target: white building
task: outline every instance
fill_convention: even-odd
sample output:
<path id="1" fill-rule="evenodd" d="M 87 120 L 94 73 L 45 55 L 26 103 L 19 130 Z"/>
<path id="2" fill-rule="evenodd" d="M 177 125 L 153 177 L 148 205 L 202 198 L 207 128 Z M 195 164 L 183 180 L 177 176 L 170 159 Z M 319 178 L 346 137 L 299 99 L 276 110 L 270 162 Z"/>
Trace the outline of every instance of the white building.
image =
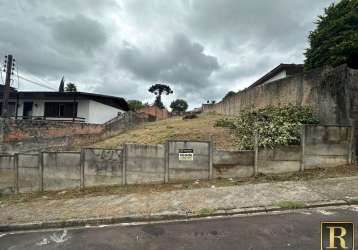
<path id="1" fill-rule="evenodd" d="M 127 102 L 123 98 L 112 96 L 81 92 L 46 92 L 24 91 L 17 91 L 12 88 L 10 92 L 9 105 L 8 112 L 11 118 L 18 119 L 55 120 L 75 121 L 98 124 L 102 124 L 123 113 L 129 110 Z M 3 86 L 0 85 L 0 96 L 3 97 Z M 2 103 L 0 103 L 0 110 L 2 110 Z"/>
<path id="2" fill-rule="evenodd" d="M 286 78 L 299 73 L 303 72 L 303 65 L 301 64 L 281 64 L 263 76 L 250 86 L 248 87 L 251 88 L 260 85 L 264 84 L 281 79 Z"/>

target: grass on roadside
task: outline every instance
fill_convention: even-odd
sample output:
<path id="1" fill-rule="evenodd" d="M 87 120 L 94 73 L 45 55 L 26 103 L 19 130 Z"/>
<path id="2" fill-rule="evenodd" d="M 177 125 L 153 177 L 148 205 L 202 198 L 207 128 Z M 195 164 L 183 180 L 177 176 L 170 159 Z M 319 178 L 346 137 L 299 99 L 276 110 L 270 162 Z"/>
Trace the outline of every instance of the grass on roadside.
<path id="1" fill-rule="evenodd" d="M 212 215 L 216 210 L 215 208 L 201 208 L 198 212 L 199 215 L 204 216 Z"/>
<path id="2" fill-rule="evenodd" d="M 358 198 L 354 198 L 350 200 L 350 203 L 354 205 L 358 205 Z"/>
<path id="3" fill-rule="evenodd" d="M 294 200 L 290 201 L 289 200 L 287 201 L 281 201 L 276 204 L 278 206 L 281 208 L 286 209 L 297 209 L 305 207 L 305 203 L 302 201 L 292 201 Z"/>

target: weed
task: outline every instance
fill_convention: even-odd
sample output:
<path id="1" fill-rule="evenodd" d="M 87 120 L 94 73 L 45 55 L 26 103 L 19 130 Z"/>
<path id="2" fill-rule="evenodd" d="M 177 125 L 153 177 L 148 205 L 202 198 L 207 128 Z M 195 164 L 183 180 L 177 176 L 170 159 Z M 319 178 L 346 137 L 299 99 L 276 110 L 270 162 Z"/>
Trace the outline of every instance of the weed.
<path id="1" fill-rule="evenodd" d="M 294 209 L 303 208 L 305 205 L 306 204 L 302 201 L 297 201 L 291 200 L 293 201 L 281 201 L 276 204 L 278 206 L 281 208 L 288 209 Z"/>
<path id="2" fill-rule="evenodd" d="M 205 216 L 212 215 L 216 210 L 217 209 L 211 208 L 201 208 L 198 213 L 203 216 Z"/>

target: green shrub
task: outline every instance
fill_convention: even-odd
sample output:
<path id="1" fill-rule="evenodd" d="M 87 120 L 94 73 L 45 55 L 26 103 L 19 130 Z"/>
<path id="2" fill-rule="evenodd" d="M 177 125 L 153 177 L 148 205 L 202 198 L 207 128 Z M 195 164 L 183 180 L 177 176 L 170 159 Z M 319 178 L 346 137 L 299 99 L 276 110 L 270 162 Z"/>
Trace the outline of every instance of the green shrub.
<path id="1" fill-rule="evenodd" d="M 201 208 L 198 212 L 200 215 L 205 216 L 211 215 L 217 210 L 214 208 Z"/>
<path id="2" fill-rule="evenodd" d="M 289 104 L 289 105 L 276 107 L 270 106 L 261 109 L 242 111 L 238 117 L 234 119 L 222 119 L 217 121 L 215 126 L 228 127 L 233 130 L 238 142 L 239 149 L 246 150 L 252 150 L 254 147 L 254 135 L 256 130 L 259 137 L 259 147 L 268 147 L 272 148 L 279 145 L 284 145 L 299 144 L 300 140 L 300 128 L 301 124 L 318 124 L 318 119 L 314 116 L 312 108 L 308 106 L 297 106 Z"/>
<path id="3" fill-rule="evenodd" d="M 293 201 L 281 201 L 276 204 L 278 206 L 281 208 L 286 209 L 297 209 L 305 207 L 305 203 L 302 201 L 297 201 L 291 200 Z"/>
<path id="4" fill-rule="evenodd" d="M 219 119 L 215 122 L 214 126 L 217 127 L 224 127 L 234 129 L 235 127 L 235 120 L 231 118 L 221 118 L 223 119 Z"/>

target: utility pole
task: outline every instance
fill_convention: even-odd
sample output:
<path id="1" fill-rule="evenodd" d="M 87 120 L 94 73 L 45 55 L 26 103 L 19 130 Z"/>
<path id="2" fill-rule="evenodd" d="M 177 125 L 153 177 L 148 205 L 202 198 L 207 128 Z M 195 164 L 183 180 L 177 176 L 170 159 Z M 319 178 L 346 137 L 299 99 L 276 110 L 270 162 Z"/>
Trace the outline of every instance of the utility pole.
<path id="1" fill-rule="evenodd" d="M 7 55 L 6 57 L 5 55 L 6 74 L 4 90 L 3 96 L 2 109 L 2 117 L 8 117 L 8 104 L 10 91 L 11 75 L 13 74 L 12 72 L 14 65 L 13 61 L 16 61 L 14 60 L 12 55 Z"/>

